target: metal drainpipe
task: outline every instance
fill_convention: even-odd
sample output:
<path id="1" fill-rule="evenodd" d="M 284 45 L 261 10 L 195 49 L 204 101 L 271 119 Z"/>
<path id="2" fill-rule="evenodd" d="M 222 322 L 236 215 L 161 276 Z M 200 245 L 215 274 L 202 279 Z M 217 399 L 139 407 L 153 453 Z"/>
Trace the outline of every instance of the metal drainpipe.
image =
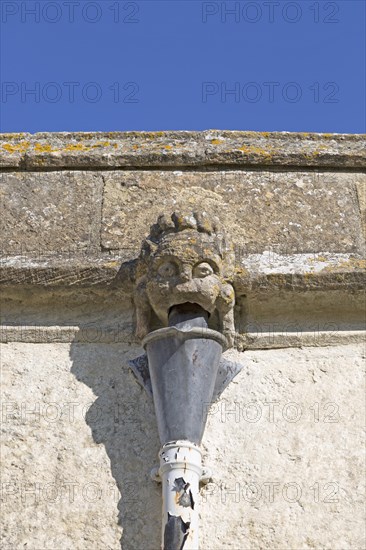
<path id="1" fill-rule="evenodd" d="M 156 414 L 161 444 L 159 473 L 162 483 L 163 500 L 162 543 L 162 550 L 195 550 L 199 548 L 198 526 L 199 504 L 199 486 L 203 473 L 200 446 L 207 418 L 207 404 L 212 401 L 219 364 L 225 341 L 223 334 L 208 328 L 208 313 L 196 304 L 183 304 L 172 308 L 169 317 L 169 327 L 152 332 L 145 337 L 143 344 L 147 352 Z"/>
<path id="2" fill-rule="evenodd" d="M 162 530 L 162 549 L 167 550 L 183 549 L 188 550 L 197 550 L 199 546 L 198 527 L 199 505 L 199 485 L 202 472 L 201 452 L 198 446 L 189 441 L 179 440 L 163 446 L 159 454 L 160 460 L 159 474 L 162 481 L 162 496 L 163 502 L 162 511 L 163 515 Z"/>

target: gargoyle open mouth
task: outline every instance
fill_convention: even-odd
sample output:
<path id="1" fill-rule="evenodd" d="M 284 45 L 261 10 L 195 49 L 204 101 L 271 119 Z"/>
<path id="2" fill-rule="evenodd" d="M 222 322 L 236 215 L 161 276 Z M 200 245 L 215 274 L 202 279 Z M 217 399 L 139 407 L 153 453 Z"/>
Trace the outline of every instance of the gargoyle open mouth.
<path id="1" fill-rule="evenodd" d="M 197 324 L 201 326 L 208 326 L 208 320 L 210 316 L 210 313 L 201 307 L 199 304 L 195 303 L 185 302 L 186 303 L 177 304 L 169 308 L 168 312 L 169 326 L 177 325 L 175 324 L 186 321 L 193 321 L 195 325 Z"/>
<path id="2" fill-rule="evenodd" d="M 201 306 L 199 304 L 195 303 L 188 302 L 184 302 L 184 303 L 175 304 L 169 308 L 168 313 L 168 318 L 171 314 L 173 309 L 177 312 L 181 313 L 182 314 L 195 314 L 195 316 L 201 314 L 202 316 L 206 316 L 206 314 L 209 318 L 211 314 Z"/>

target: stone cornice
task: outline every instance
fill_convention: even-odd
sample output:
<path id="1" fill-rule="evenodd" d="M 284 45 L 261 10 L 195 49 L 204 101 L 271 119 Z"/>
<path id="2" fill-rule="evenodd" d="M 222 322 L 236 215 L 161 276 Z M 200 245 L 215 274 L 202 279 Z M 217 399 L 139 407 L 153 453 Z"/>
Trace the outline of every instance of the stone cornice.
<path id="1" fill-rule="evenodd" d="M 285 132 L 250 132 L 210 130 L 202 132 L 174 131 L 160 132 L 116 132 L 72 133 L 0 134 L 0 168 L 7 169 L 29 171 L 72 169 L 104 170 L 113 169 L 196 168 L 229 167 L 238 168 L 285 167 L 289 168 L 344 169 L 351 168 L 357 170 L 366 169 L 366 135 L 293 133 Z"/>

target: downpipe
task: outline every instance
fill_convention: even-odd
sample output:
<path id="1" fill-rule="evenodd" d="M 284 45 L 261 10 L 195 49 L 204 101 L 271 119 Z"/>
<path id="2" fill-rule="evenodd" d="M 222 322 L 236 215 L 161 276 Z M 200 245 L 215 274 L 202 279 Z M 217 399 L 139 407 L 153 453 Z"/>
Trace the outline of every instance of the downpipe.
<path id="1" fill-rule="evenodd" d="M 147 351 L 153 396 L 161 443 L 159 477 L 162 483 L 163 504 L 162 509 L 162 550 L 199 550 L 199 532 L 198 528 L 200 483 L 204 475 L 200 446 L 207 418 L 208 403 L 212 402 L 217 374 L 225 339 L 223 335 L 208 328 L 208 313 L 196 304 L 184 304 L 172 308 L 169 317 L 169 327 L 152 332 L 144 339 L 143 344 Z"/>

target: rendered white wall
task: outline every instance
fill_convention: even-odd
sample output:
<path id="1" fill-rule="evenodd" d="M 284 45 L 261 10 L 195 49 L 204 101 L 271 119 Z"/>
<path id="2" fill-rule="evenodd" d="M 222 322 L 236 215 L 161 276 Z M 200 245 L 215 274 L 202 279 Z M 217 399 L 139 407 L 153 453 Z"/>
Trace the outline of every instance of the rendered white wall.
<path id="1" fill-rule="evenodd" d="M 127 369 L 127 360 L 137 355 L 140 350 L 127 344 L 45 344 L 12 343 L 2 345 L 2 459 L 7 465 L 2 477 L 3 548 L 92 550 L 96 549 L 157 550 L 160 546 L 161 512 L 161 488 L 150 479 L 150 469 L 157 464 L 159 445 L 153 405 Z M 243 370 L 211 409 L 203 443 L 205 464 L 213 470 L 215 480 L 201 491 L 201 547 L 206 550 L 293 549 L 339 550 L 364 548 L 363 504 L 364 486 L 363 430 L 365 425 L 365 405 L 363 371 L 365 348 L 359 344 L 330 347 L 231 352 L 232 357 L 243 362 Z"/>

